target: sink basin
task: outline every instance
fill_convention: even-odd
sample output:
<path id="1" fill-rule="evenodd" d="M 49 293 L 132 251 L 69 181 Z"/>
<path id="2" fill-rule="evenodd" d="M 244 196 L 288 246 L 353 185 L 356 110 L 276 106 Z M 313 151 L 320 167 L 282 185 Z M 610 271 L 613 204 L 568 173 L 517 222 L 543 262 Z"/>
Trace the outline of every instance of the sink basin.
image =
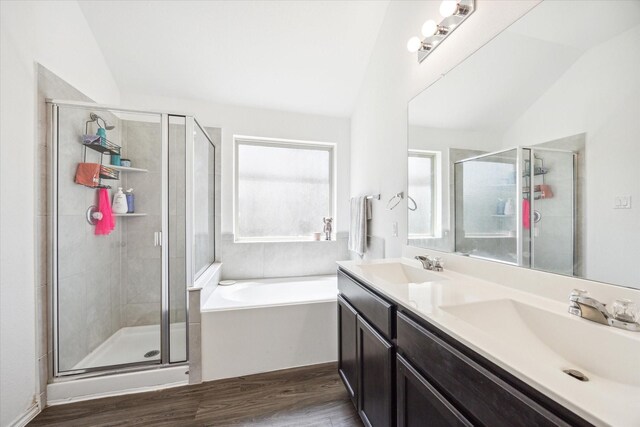
<path id="1" fill-rule="evenodd" d="M 508 299 L 439 307 L 440 309 L 500 340 L 503 344 L 512 345 L 515 352 L 525 351 L 539 363 L 545 363 L 558 367 L 559 372 L 565 369 L 577 369 L 589 377 L 596 376 L 616 382 L 640 387 L 640 333 L 621 331 L 567 314 L 553 312 Z"/>
<path id="2" fill-rule="evenodd" d="M 398 262 L 387 262 L 389 263 L 366 264 L 359 266 L 365 276 L 369 279 L 376 281 L 381 281 L 390 284 L 397 284 L 420 283 L 439 281 L 446 280 L 443 276 L 437 273 L 414 267 Z"/>

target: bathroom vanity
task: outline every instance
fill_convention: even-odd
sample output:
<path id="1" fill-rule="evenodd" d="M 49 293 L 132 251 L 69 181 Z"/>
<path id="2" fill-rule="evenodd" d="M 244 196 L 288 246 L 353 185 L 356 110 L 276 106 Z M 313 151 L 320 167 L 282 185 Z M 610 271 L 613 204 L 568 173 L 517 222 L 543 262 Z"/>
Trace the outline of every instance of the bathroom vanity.
<path id="1" fill-rule="evenodd" d="M 638 378 L 617 378 L 615 370 L 610 372 L 603 366 L 615 364 L 633 368 L 634 360 L 588 360 L 579 356 L 585 349 L 576 348 L 576 355 L 565 353 L 572 351 L 554 345 L 568 329 L 576 343 L 581 342 L 584 334 L 612 334 L 612 341 L 604 345 L 612 349 L 638 350 L 640 341 L 630 332 L 620 333 L 569 315 L 560 302 L 449 271 L 435 273 L 424 270 L 409 259 L 364 262 L 358 261 L 339 262 L 338 289 L 339 373 L 363 422 L 368 426 L 477 425 L 504 426 L 550 426 L 637 425 L 640 420 L 636 406 L 640 397 L 637 386 L 630 387 Z M 591 380 L 584 383 L 562 371 L 571 368 L 582 369 Z"/>

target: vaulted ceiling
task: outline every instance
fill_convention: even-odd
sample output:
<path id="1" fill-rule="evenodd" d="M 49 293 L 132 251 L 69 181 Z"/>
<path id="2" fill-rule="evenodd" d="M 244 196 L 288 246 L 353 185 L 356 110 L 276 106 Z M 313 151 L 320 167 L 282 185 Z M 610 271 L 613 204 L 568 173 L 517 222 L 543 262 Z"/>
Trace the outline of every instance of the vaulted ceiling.
<path id="1" fill-rule="evenodd" d="M 355 104 L 359 89 L 388 4 L 384 1 L 80 1 L 80 6 L 93 31 L 113 75 L 122 92 L 204 100 L 216 103 L 339 116 L 349 116 Z"/>

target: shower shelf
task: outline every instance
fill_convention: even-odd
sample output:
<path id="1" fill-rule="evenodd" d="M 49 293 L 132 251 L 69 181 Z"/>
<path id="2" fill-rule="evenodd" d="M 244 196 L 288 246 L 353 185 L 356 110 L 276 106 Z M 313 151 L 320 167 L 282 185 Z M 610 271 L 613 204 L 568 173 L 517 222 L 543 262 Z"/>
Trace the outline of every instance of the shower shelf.
<path id="1" fill-rule="evenodd" d="M 149 171 L 146 169 L 129 167 L 110 165 L 108 166 L 111 168 L 122 172 L 135 173 L 145 173 Z"/>
<path id="2" fill-rule="evenodd" d="M 105 143 L 101 144 L 83 143 L 84 147 L 98 152 L 102 154 L 113 154 L 120 155 L 121 147 L 114 143 L 110 141 L 105 139 Z"/>

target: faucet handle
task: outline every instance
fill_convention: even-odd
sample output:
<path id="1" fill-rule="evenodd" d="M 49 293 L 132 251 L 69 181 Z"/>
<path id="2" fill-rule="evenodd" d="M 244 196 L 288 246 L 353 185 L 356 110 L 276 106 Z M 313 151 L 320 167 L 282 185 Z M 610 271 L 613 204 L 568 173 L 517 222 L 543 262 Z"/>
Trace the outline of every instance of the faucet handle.
<path id="1" fill-rule="evenodd" d="M 632 301 L 628 299 L 618 299 L 613 302 L 612 308 L 612 314 L 615 319 L 623 322 L 632 323 L 638 321 L 638 308 L 636 304 Z"/>
<path id="2" fill-rule="evenodd" d="M 444 263 L 441 258 L 442 257 L 434 257 L 432 261 L 433 265 L 433 269 L 436 271 L 443 271 Z"/>
<path id="3" fill-rule="evenodd" d="M 588 293 L 586 290 L 574 288 L 571 292 L 569 296 L 569 300 L 574 302 L 581 298 L 587 297 Z"/>

